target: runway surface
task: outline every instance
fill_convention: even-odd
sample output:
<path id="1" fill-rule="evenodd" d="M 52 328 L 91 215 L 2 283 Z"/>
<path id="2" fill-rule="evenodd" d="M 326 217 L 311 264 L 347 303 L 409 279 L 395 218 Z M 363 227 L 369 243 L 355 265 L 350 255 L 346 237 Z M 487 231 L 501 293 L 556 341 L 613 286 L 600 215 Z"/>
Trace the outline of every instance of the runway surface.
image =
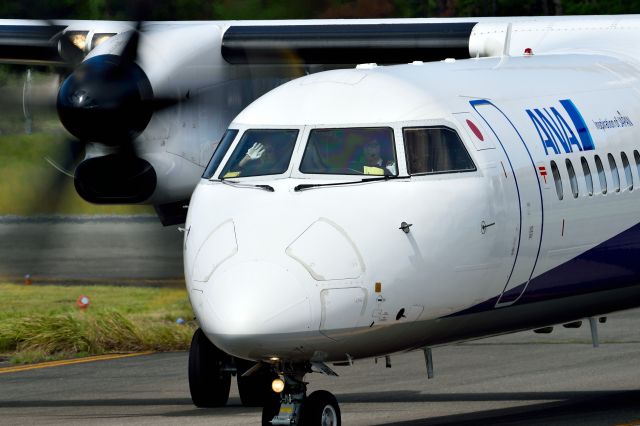
<path id="1" fill-rule="evenodd" d="M 483 424 L 516 425 L 607 425 L 640 424 L 640 311 L 636 310 L 612 315 L 606 324 L 600 325 L 601 347 L 592 349 L 588 326 L 573 330 L 558 328 L 550 335 L 537 335 L 529 332 L 434 349 L 435 378 L 427 380 L 422 352 L 392 356 L 392 369 L 385 368 L 384 361 L 360 360 L 351 367 L 334 367 L 341 377 L 335 378 L 309 374 L 310 390 L 325 389 L 335 393 L 341 405 L 344 425 L 474 425 Z M 241 407 L 234 381 L 229 406 L 216 409 L 197 409 L 192 405 L 188 394 L 186 353 L 167 353 L 5 374 L 0 374 L 0 424 L 89 424 L 93 425 L 138 424 L 195 424 L 236 425 L 259 424 L 260 409 Z"/>
<path id="2" fill-rule="evenodd" d="M 182 235 L 176 226 L 163 227 L 155 216 L 39 217 L 29 218 L 0 216 L 0 279 L 7 281 L 21 281 L 25 274 L 30 274 L 36 282 L 61 282 L 79 280 L 86 281 L 139 284 L 145 281 L 169 283 L 178 280 L 181 285 L 183 278 L 182 249 Z"/>

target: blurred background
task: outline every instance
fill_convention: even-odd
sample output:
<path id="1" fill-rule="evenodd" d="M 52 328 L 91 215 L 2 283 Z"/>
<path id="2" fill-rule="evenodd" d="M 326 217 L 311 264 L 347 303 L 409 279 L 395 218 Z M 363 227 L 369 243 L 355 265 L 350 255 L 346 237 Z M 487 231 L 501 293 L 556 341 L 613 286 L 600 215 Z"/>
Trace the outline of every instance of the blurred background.
<path id="1" fill-rule="evenodd" d="M 69 0 L 6 0 L 0 3 L 0 18 L 31 19 L 90 19 L 127 20 L 136 15 L 133 9 L 143 3 L 145 18 L 153 20 L 212 20 L 259 19 L 360 18 L 538 15 L 632 13 L 640 8 L 640 0 L 518 0 L 310 0 L 305 2 L 286 0 L 178 0 L 133 2 L 126 0 L 91 0 L 80 2 Z M 67 214 L 153 214 L 151 207 L 133 206 L 96 206 L 85 202 L 76 195 L 70 177 L 61 197 L 54 202 L 47 202 L 46 182 L 56 164 L 60 164 L 60 144 L 65 143 L 66 133 L 59 123 L 52 103 L 32 102 L 28 99 L 54 99 L 59 84 L 70 70 L 39 67 L 0 65 L 0 169 L 2 173 L 0 188 L 0 215 Z M 28 107 L 22 106 L 25 97 Z"/>
<path id="2" fill-rule="evenodd" d="M 94 205 L 84 201 L 76 194 L 70 172 L 60 169 L 70 138 L 59 122 L 54 104 L 59 85 L 72 70 L 67 68 L 17 66 L 0 64 L 0 280 L 16 282 L 28 274 L 41 280 L 74 279 L 182 279 L 182 236 L 175 227 L 163 228 L 149 206 L 116 206 Z M 143 9 L 144 20 L 185 20 L 383 18 L 603 14 L 632 13 L 640 9 L 640 0 L 435 0 L 309 0 L 304 2 L 288 0 L 169 0 L 165 1 L 131 0 L 5 0 L 0 3 L 0 19 L 66 19 L 135 20 Z M 62 180 L 62 184 L 50 185 L 52 179 Z M 59 188 L 52 195 L 51 187 Z"/>
<path id="3" fill-rule="evenodd" d="M 418 17 L 475 16 L 605 14 L 635 13 L 640 5 L 640 0 L 431 0 L 309 0 L 304 2 L 288 0 L 166 0 L 149 3 L 149 18 L 155 20 L 209 20 L 256 19 L 365 18 Z M 7 18 L 40 19 L 46 18 L 83 19 L 127 19 L 130 15 L 131 0 L 89 0 L 82 2 L 70 0 L 33 0 L 29 1 L 5 0 L 0 5 L 0 17 Z"/>

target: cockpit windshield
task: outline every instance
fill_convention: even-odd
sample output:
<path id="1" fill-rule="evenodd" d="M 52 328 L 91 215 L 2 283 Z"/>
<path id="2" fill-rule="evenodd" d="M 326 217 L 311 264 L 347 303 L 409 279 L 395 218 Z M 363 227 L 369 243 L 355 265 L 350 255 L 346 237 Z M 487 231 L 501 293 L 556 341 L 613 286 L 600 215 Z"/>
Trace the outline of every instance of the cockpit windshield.
<path id="1" fill-rule="evenodd" d="M 394 145 L 393 130 L 387 127 L 380 127 L 376 128 L 357 128 L 317 129 L 311 130 L 300 168 L 301 172 L 307 174 L 369 175 L 390 176 L 397 176 L 397 163 Z"/>
<path id="2" fill-rule="evenodd" d="M 288 168 L 299 130 L 267 129 L 262 130 L 250 129 L 245 132 L 219 176 L 220 179 L 283 174 Z"/>

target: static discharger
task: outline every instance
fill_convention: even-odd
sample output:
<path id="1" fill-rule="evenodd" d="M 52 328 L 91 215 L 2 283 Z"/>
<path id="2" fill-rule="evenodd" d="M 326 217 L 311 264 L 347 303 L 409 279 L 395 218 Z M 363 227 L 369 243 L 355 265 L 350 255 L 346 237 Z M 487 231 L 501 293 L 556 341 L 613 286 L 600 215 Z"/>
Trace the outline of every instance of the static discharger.
<path id="1" fill-rule="evenodd" d="M 381 293 L 382 289 L 382 283 L 380 282 L 376 282 L 375 285 L 375 292 L 377 293 Z"/>

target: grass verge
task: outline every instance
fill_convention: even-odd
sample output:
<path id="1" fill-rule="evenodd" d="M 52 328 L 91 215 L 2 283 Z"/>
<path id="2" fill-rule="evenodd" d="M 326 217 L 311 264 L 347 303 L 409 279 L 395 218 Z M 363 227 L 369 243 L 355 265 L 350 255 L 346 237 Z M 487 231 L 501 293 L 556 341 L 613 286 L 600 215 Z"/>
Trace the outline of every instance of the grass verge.
<path id="1" fill-rule="evenodd" d="M 196 324 L 192 321 L 193 315 L 184 289 L 101 286 L 64 286 L 60 285 L 42 286 L 25 286 L 13 284 L 0 284 L 0 354 L 14 363 L 28 363 L 82 356 L 147 350 L 162 351 L 184 350 L 188 348 Z M 80 294 L 90 296 L 91 304 L 87 310 L 79 310 L 76 306 L 76 300 Z M 176 324 L 178 317 L 187 320 L 183 325 Z"/>

